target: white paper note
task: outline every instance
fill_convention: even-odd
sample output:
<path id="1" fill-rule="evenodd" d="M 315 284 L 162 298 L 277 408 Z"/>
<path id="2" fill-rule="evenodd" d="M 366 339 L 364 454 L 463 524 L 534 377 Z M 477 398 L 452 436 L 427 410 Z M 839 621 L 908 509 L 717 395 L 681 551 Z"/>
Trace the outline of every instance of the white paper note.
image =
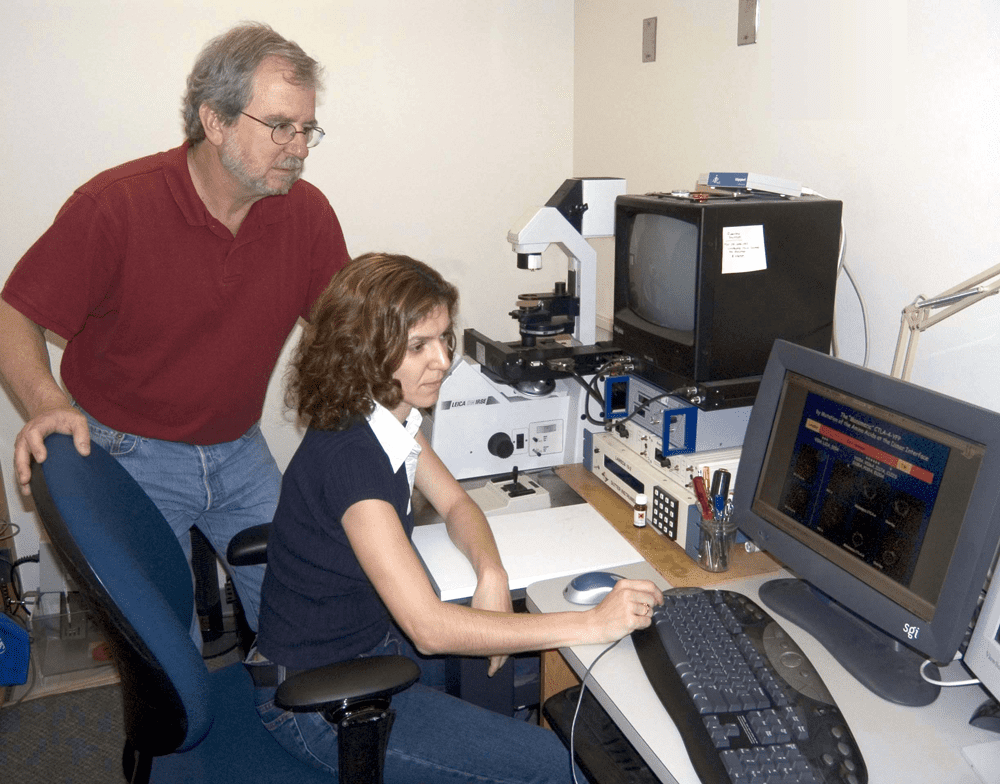
<path id="1" fill-rule="evenodd" d="M 762 225 L 723 227 L 722 270 L 722 274 L 731 274 L 765 270 L 767 266 L 763 228 Z"/>

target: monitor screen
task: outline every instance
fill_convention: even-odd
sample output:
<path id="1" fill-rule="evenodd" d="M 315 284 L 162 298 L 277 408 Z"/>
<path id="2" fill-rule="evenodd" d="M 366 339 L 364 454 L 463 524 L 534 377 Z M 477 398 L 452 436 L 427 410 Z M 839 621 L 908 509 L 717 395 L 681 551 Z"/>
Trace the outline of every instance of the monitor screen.
<path id="1" fill-rule="evenodd" d="M 635 314 L 657 326 L 687 333 L 685 342 L 692 344 L 695 319 L 697 265 L 691 262 L 698 257 L 698 225 L 674 217 L 641 212 L 635 216 L 629 240 L 628 263 L 629 304 Z"/>
<path id="2" fill-rule="evenodd" d="M 769 359 L 748 426 L 734 500 L 737 523 L 747 536 L 808 582 L 794 581 L 794 591 L 808 590 L 819 602 L 786 609 L 776 588 L 762 587 L 761 599 L 780 615 L 792 613 L 797 624 L 828 624 L 827 608 L 845 622 L 861 621 L 866 634 L 887 635 L 887 651 L 900 650 L 902 678 L 916 678 L 914 695 L 897 693 L 896 673 L 854 672 L 864 684 L 889 699 L 906 704 L 923 704 L 936 696 L 937 690 L 925 688 L 916 669 L 924 656 L 938 662 L 949 662 L 963 642 L 1000 540 L 1000 516 L 996 508 L 1000 485 L 1000 414 L 783 341 L 777 341 Z M 831 650 L 851 670 L 879 657 L 852 640 L 843 651 Z M 829 633 L 820 629 L 816 635 L 826 645 Z"/>

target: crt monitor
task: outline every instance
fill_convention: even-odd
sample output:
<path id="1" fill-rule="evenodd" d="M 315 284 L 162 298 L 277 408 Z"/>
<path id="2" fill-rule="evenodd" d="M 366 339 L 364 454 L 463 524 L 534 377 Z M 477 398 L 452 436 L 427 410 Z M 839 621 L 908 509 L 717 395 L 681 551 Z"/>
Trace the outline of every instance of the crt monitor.
<path id="1" fill-rule="evenodd" d="M 741 531 L 803 579 L 769 581 L 759 591 L 763 604 L 812 633 L 863 685 L 898 704 L 921 705 L 934 701 L 939 690 L 918 672 L 923 661 L 948 662 L 961 649 L 1000 541 L 1000 414 L 785 341 L 775 342 L 750 418 L 738 469 L 740 480 L 734 494 L 734 517 Z"/>
<path id="2" fill-rule="evenodd" d="M 831 342 L 840 239 L 842 203 L 813 196 L 793 198 L 741 194 L 721 196 L 695 193 L 686 196 L 659 194 L 616 198 L 614 314 L 613 323 L 614 345 L 642 361 L 636 372 L 663 389 L 696 388 L 689 396 L 704 410 L 751 405 L 773 341 L 780 338 L 826 352 Z"/>

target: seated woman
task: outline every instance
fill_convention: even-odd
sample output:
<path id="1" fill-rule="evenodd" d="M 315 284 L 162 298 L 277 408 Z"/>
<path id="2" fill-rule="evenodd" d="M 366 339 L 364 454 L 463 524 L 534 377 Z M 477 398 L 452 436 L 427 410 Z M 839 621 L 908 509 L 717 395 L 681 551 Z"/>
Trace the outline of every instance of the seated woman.
<path id="1" fill-rule="evenodd" d="M 621 580 L 601 604 L 586 611 L 543 614 L 513 614 L 507 577 L 485 517 L 419 433 L 420 409 L 433 406 L 452 358 L 457 290 L 427 265 L 404 256 L 368 254 L 341 269 L 315 307 L 312 322 L 296 353 L 289 382 L 289 402 L 310 426 L 286 471 L 269 541 L 256 656 L 292 669 L 311 668 L 356 657 L 402 653 L 416 660 L 422 671 L 421 681 L 392 699 L 396 714 L 386 758 L 386 782 L 566 782 L 573 776 L 567 751 L 551 731 L 471 705 L 444 692 L 443 654 L 489 657 L 491 676 L 509 654 L 586 643 L 610 643 L 650 623 L 651 607 L 663 599 L 652 582 Z M 454 543 L 468 558 L 479 580 L 470 607 L 443 602 L 436 596 L 410 540 L 414 520 L 409 497 L 415 485 L 440 514 Z M 269 730 L 289 751 L 337 774 L 337 733 L 318 713 L 289 713 L 273 705 L 274 688 L 257 688 L 258 713 Z"/>

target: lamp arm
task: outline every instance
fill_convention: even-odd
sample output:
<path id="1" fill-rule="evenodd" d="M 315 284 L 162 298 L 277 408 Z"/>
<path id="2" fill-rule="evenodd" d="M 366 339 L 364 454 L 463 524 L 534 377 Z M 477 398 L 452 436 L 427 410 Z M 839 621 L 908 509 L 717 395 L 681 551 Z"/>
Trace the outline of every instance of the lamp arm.
<path id="1" fill-rule="evenodd" d="M 1000 292 L 1000 263 L 955 286 L 930 299 L 919 298 L 902 309 L 900 329 L 890 375 L 909 381 L 920 333 L 985 298 Z M 939 311 L 931 314 L 932 309 Z"/>

